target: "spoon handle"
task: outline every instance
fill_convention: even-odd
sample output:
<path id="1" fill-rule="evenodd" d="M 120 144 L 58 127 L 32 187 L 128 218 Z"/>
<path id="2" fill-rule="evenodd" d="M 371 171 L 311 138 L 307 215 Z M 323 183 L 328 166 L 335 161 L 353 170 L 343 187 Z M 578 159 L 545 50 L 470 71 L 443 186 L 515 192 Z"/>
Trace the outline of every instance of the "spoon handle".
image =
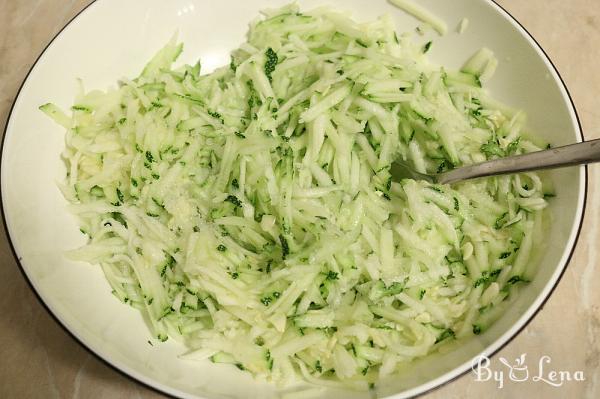
<path id="1" fill-rule="evenodd" d="M 445 172 L 437 176 L 437 181 L 441 184 L 445 184 L 472 178 L 482 177 L 529 171 L 562 167 L 600 162 L 600 139 L 588 141 L 531 153 L 492 160 L 477 164 L 470 165 Z"/>

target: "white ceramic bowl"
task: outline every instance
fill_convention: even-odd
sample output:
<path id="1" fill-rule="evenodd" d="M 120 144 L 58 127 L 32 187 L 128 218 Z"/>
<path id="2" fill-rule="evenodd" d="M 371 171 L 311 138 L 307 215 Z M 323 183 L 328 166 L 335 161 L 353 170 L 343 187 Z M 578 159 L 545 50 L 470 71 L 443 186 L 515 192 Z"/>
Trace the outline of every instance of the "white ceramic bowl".
<path id="1" fill-rule="evenodd" d="M 64 176 L 64 167 L 59 157 L 63 144 L 63 131 L 38 111 L 38 105 L 51 101 L 67 109 L 75 96 L 76 78 L 82 78 L 87 88 L 104 88 L 114 84 L 118 78 L 136 76 L 148 59 L 178 30 L 186 46 L 182 61 L 191 62 L 201 57 L 205 71 L 229 62 L 229 52 L 242 42 L 249 22 L 263 8 L 284 4 L 288 0 L 127 0 L 98 0 L 71 21 L 42 54 L 26 79 L 14 104 L 4 137 L 1 168 L 1 184 L 4 215 L 15 254 L 32 286 L 51 312 L 77 339 L 109 364 L 138 380 L 165 393 L 183 397 L 279 398 L 282 392 L 267 384 L 255 382 L 249 375 L 230 366 L 187 362 L 176 358 L 184 349 L 172 340 L 162 345 L 148 346 L 149 333 L 139 313 L 115 300 L 100 268 L 65 260 L 63 252 L 81 244 L 83 239 L 55 183 Z M 575 110 L 563 83 L 543 51 L 517 22 L 490 0 L 421 0 L 423 4 L 448 22 L 451 33 L 435 41 L 431 56 L 438 62 L 456 68 L 479 47 L 486 46 L 494 50 L 500 61 L 498 73 L 489 86 L 494 97 L 527 111 L 531 128 L 555 145 L 581 141 L 582 137 Z M 477 354 L 493 354 L 518 333 L 541 307 L 557 283 L 573 251 L 582 219 L 586 186 L 586 170 L 581 167 L 554 171 L 551 176 L 559 192 L 550 207 L 553 219 L 547 239 L 550 244 L 542 257 L 537 277 L 521 294 L 510 310 L 484 334 L 455 351 L 423 360 L 402 375 L 377 385 L 378 396 L 405 397 L 425 392 L 453 379 L 470 369 L 470 360 Z M 372 19 L 384 13 L 392 12 L 401 31 L 413 30 L 418 23 L 383 0 L 299 0 L 303 9 L 327 3 L 350 11 L 360 20 Z M 311 390 L 305 397 L 356 398 L 371 397 L 368 393 L 334 392 L 330 390 Z M 451 31 L 464 16 L 470 19 L 467 33 L 460 35 Z"/>

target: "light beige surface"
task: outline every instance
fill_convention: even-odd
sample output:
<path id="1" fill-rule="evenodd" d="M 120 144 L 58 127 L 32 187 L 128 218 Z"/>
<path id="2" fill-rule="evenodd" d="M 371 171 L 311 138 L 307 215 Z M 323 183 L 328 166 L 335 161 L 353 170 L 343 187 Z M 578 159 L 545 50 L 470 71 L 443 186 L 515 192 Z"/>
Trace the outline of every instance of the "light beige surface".
<path id="1" fill-rule="evenodd" d="M 427 398 L 493 397 L 504 398 L 526 397 L 531 398 L 600 398 L 600 250 L 600 165 L 590 167 L 590 187 L 584 227 L 574 257 L 557 289 L 543 309 L 521 334 L 492 359 L 490 369 L 504 372 L 504 385 L 500 390 L 496 381 L 476 382 L 474 374 L 469 374 L 429 394 Z M 124 377 L 104 364 L 78 344 L 55 322 L 38 301 L 18 269 L 2 229 L 0 238 L 0 398 L 158 398 L 162 396 Z M 536 38 L 557 66 L 572 94 L 587 138 L 600 138 L 600 0 L 500 0 L 500 4 L 508 9 Z M 87 4 L 90 0 L 0 0 L 0 126 L 4 125 L 11 104 L 21 82 L 39 53 L 68 20 Z M 547 377 L 551 370 L 582 371 L 586 380 L 582 382 L 570 381 L 557 388 L 532 378 L 538 375 L 538 363 L 543 355 L 551 356 L 551 363 L 544 365 L 543 374 Z M 512 363 L 524 352 L 529 370 L 529 382 L 510 382 L 507 369 L 498 359 L 503 356 Z"/>

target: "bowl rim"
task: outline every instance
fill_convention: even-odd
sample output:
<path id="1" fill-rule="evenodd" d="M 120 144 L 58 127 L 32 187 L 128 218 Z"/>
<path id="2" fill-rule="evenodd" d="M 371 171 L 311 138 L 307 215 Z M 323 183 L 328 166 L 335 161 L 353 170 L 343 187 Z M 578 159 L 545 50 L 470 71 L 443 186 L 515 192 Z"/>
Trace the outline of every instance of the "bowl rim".
<path id="1" fill-rule="evenodd" d="M 44 300 L 25 269 L 21 259 L 16 250 L 8 227 L 3 195 L 0 195 L 0 209 L 2 216 L 2 225 L 13 257 L 21 273 L 37 300 L 52 318 L 74 341 L 104 364 L 128 379 L 160 394 L 172 397 L 189 397 L 186 393 L 150 379 L 123 365 L 117 365 L 103 355 L 90 347 L 66 325 Z M 583 181 L 583 198 L 581 202 L 581 211 L 576 232 L 569 253 L 559 274 L 552 286 L 537 307 L 518 329 L 513 331 L 509 329 L 495 341 L 502 340 L 504 334 L 511 333 L 509 337 L 494 349 L 486 355 L 490 358 L 493 357 L 515 339 L 531 322 L 542 309 L 555 290 L 565 273 L 574 255 L 583 227 L 588 200 L 589 182 L 589 175 L 588 166 L 584 165 L 581 169 Z M 576 121 L 577 132 L 581 141 L 585 141 L 581 120 L 571 94 L 560 72 L 550 57 L 536 39 L 521 22 L 495 0 L 481 0 L 492 6 L 518 30 L 538 52 L 544 61 L 550 66 L 558 78 L 559 88 L 563 89 Z M 50 47 L 72 23 L 98 3 L 101 0 L 92 0 L 63 25 L 46 45 L 35 59 L 22 81 L 13 99 L 6 119 L 0 144 L 0 170 L 2 170 L 5 141 L 14 110 L 22 91 L 32 72 Z M 471 371 L 471 367 L 460 370 L 465 365 L 464 363 L 430 381 L 415 387 L 403 393 L 392 394 L 389 398 L 412 397 L 420 396 L 434 391 L 462 377 Z M 2 185 L 2 176 L 0 172 L 0 192 Z M 482 353 L 495 344 L 493 343 L 486 347 Z M 448 378 L 448 374 L 456 374 Z"/>

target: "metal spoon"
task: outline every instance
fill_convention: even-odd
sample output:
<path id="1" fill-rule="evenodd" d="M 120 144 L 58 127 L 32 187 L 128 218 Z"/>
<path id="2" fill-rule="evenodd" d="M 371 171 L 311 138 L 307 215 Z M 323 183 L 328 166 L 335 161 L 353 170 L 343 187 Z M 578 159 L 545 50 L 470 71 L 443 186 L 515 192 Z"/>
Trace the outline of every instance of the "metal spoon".
<path id="1" fill-rule="evenodd" d="M 391 166 L 391 174 L 394 181 L 399 181 L 405 178 L 409 178 L 417 180 L 424 180 L 434 184 L 448 184 L 469 179 L 537 170 L 555 168 L 600 162 L 600 139 L 588 141 L 526 154 L 496 159 L 476 164 L 461 167 L 438 174 L 425 174 L 415 171 L 412 167 L 401 161 L 395 161 Z"/>

